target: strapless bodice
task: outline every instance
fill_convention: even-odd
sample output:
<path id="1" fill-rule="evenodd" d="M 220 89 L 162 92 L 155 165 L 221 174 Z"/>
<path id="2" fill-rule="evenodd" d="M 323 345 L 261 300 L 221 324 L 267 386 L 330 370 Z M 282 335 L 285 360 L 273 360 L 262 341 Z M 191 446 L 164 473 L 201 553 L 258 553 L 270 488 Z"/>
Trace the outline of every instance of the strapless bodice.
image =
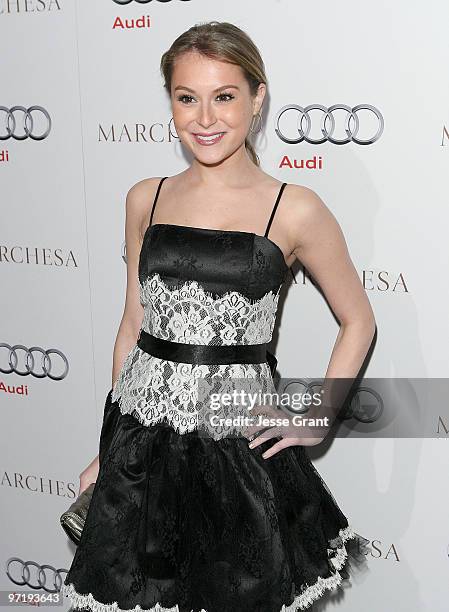
<path id="1" fill-rule="evenodd" d="M 155 337 L 178 343 L 219 346 L 232 345 L 252 345 L 270 342 L 276 318 L 280 290 L 289 269 L 279 246 L 267 237 L 250 232 L 212 229 L 168 224 L 154 224 L 147 228 L 141 247 L 138 269 L 141 303 L 144 310 L 142 329 Z M 122 413 L 134 413 L 142 423 L 150 425 L 163 419 L 169 421 L 180 433 L 196 429 L 199 406 L 197 385 L 198 379 L 226 378 L 253 379 L 264 389 L 273 391 L 271 372 L 266 361 L 259 363 L 198 364 L 177 362 L 158 358 L 145 352 L 136 344 L 127 355 L 113 389 L 112 400 L 118 400 Z"/>

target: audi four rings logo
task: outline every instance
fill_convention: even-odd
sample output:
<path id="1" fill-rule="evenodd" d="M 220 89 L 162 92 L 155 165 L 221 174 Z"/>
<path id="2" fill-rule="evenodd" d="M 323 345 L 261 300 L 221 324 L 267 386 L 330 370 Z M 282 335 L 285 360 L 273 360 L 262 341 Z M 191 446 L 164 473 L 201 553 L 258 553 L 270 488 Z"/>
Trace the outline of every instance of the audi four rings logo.
<path id="1" fill-rule="evenodd" d="M 345 420 L 354 419 L 362 423 L 369 424 L 378 421 L 381 417 L 384 411 L 384 402 L 381 396 L 375 389 L 360 385 L 352 395 L 350 401 L 345 407 L 343 411 L 338 415 L 340 419 Z M 320 393 L 323 384 L 323 380 L 308 381 L 303 379 L 296 379 L 286 385 L 284 390 L 288 390 L 291 394 L 300 392 L 304 394 L 308 394 L 312 398 L 314 393 Z M 296 415 L 307 414 L 309 407 L 304 405 L 299 408 L 293 408 L 289 406 L 283 406 L 286 412 Z"/>
<path id="2" fill-rule="evenodd" d="M 0 352 L 3 347 L 8 351 L 6 358 L 9 368 L 0 367 L 0 372 L 7 374 L 14 373 L 22 376 L 31 375 L 37 378 L 42 378 L 47 377 L 53 380 L 63 380 L 67 375 L 69 368 L 68 360 L 62 352 L 55 348 L 45 349 L 35 346 L 28 348 L 26 346 L 18 344 L 12 346 L 6 343 L 0 343 Z M 63 365 L 64 368 L 62 374 L 55 375 L 52 370 L 56 364 Z M 23 351 L 24 355 L 24 365 L 22 369 L 18 366 L 19 359 L 17 351 Z M 37 358 L 35 359 L 34 354 L 41 357 L 39 365 Z"/>
<path id="3" fill-rule="evenodd" d="M 21 586 L 26 585 L 33 589 L 37 589 L 41 588 L 50 593 L 60 592 L 63 581 L 62 573 L 68 574 L 68 570 L 61 568 L 57 569 L 50 565 L 46 564 L 40 565 L 33 561 L 24 561 L 17 557 L 10 557 L 6 563 L 6 573 L 9 579 L 15 584 Z M 36 577 L 31 579 L 30 567 L 36 568 Z"/>
<path id="4" fill-rule="evenodd" d="M 290 104 L 281 108 L 276 117 L 275 126 L 275 132 L 281 140 L 289 144 L 297 144 L 303 141 L 313 144 L 320 144 L 326 141 L 339 145 L 351 142 L 362 145 L 372 144 L 380 138 L 384 128 L 384 120 L 379 110 L 370 104 L 362 104 L 352 107 L 342 104 L 337 104 L 327 107 L 317 104 L 312 104 L 304 107 L 294 104 Z M 362 138 L 358 136 L 360 128 L 360 120 L 358 114 L 362 110 L 368 111 L 373 115 L 375 123 L 372 135 L 367 138 Z M 345 137 L 339 138 L 334 137 L 336 126 L 336 120 L 333 113 L 338 109 L 346 113 L 344 124 Z M 314 138 L 309 137 L 312 126 L 311 110 L 321 112 L 321 118 L 315 129 L 321 131 L 322 137 Z M 370 131 L 372 121 L 368 122 L 363 131 L 366 132 L 366 126 Z M 292 117 L 296 119 L 296 123 L 287 120 Z M 283 125 L 281 129 L 281 118 Z"/>
<path id="5" fill-rule="evenodd" d="M 125 5 L 129 4 L 134 1 L 137 3 L 142 4 L 147 4 L 151 2 L 153 0 L 113 0 L 116 4 Z M 156 0 L 157 2 L 164 3 L 170 2 L 173 0 Z M 189 1 L 191 0 L 179 0 L 185 2 Z"/>
<path id="6" fill-rule="evenodd" d="M 51 119 L 47 110 L 40 106 L 34 105 L 27 108 L 23 106 L 17 105 L 9 108 L 0 105 L 0 140 L 5 140 L 12 138 L 19 140 L 24 140 L 28 138 L 35 140 L 43 140 L 49 135 L 51 128 Z M 33 115 L 34 112 L 36 119 L 40 114 L 40 119 L 39 123 L 41 124 L 43 118 L 43 127 L 35 125 L 35 119 Z M 21 113 L 21 123 L 19 126 L 19 119 L 16 119 L 16 113 Z M 5 119 L 1 119 L 2 113 Z"/>

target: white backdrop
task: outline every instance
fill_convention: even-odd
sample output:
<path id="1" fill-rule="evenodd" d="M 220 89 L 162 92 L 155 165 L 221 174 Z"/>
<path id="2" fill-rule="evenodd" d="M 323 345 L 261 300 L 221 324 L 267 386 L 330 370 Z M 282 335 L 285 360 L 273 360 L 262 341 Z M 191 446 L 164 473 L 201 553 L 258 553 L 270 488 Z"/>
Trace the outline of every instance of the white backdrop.
<path id="1" fill-rule="evenodd" d="M 176 36 L 198 21 L 230 21 L 247 31 L 262 52 L 270 84 L 262 133 L 256 144 L 263 169 L 282 181 L 307 185 L 318 193 L 337 218 L 343 230 L 352 257 L 376 314 L 378 337 L 365 377 L 448 377 L 448 304 L 447 183 L 449 89 L 447 83 L 449 5 L 445 1 L 341 2 L 172 0 L 160 1 L 0 0 L 0 188 L 1 216 L 0 265 L 2 296 L 0 371 L 1 431 L 1 590 L 29 588 L 13 583 L 22 579 L 22 562 L 33 560 L 28 583 L 44 582 L 37 569 L 45 564 L 62 571 L 70 566 L 73 550 L 59 524 L 59 517 L 77 495 L 79 473 L 97 453 L 104 401 L 111 384 L 112 350 L 125 299 L 124 225 L 125 197 L 129 187 L 144 177 L 176 174 L 188 164 L 180 144 L 169 134 L 170 108 L 159 71 L 160 57 Z M 354 612 L 444 611 L 448 597 L 447 446 L 442 439 L 338 439 L 314 450 L 313 459 L 354 528 L 373 542 L 368 571 L 335 607 Z M 274 347 L 281 376 L 323 377 L 339 327 L 322 297 L 296 263 L 281 299 Z M 384 120 L 384 131 L 373 144 L 286 144 L 274 131 L 279 109 L 289 105 L 372 104 Z M 69 369 L 59 381 L 42 371 L 40 353 L 35 351 L 26 373 L 26 348 L 61 351 L 50 355 L 54 375 L 62 374 L 65 358 Z M 361 139 L 377 132 L 378 120 L 366 109 L 359 114 Z M 335 111 L 336 137 L 344 137 L 345 111 Z M 24 134 L 24 112 L 15 106 L 44 108 L 32 111 L 33 123 Z M 151 27 L 123 28 L 118 23 L 141 17 Z M 291 167 L 315 156 L 321 160 L 319 169 Z M 319 137 L 321 114 L 313 110 L 311 137 Z M 47 568 L 43 590 L 53 588 L 54 572 Z M 8 346 L 21 345 L 15 363 Z M 292 133 L 292 120 L 282 124 Z"/>

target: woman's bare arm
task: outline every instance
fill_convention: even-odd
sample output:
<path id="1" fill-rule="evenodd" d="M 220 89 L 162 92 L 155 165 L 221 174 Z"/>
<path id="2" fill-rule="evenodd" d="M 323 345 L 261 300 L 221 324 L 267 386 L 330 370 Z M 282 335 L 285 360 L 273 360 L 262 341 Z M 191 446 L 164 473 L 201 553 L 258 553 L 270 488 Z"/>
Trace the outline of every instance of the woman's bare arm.
<path id="1" fill-rule="evenodd" d="M 289 220 L 290 236 L 294 245 L 293 252 L 310 273 L 321 289 L 340 326 L 328 365 L 323 384 L 323 404 L 319 406 L 312 406 L 308 413 L 309 418 L 325 415 L 329 418 L 328 424 L 321 436 L 316 432 L 316 444 L 322 440 L 334 421 L 362 366 L 372 342 L 376 329 L 375 317 L 366 293 L 351 259 L 343 233 L 335 217 L 316 193 L 308 188 L 298 187 L 295 206 L 290 197 Z"/>
<path id="2" fill-rule="evenodd" d="M 140 251 L 145 230 L 148 223 L 151 207 L 159 179 L 151 178 L 136 183 L 129 191 L 126 198 L 125 236 L 127 265 L 127 283 L 124 309 L 114 346 L 112 372 L 112 386 L 114 386 L 125 358 L 136 343 L 143 318 L 143 308 L 140 302 L 140 291 L 138 275 L 138 267 Z"/>
<path id="3" fill-rule="evenodd" d="M 126 202 L 125 238 L 126 246 L 127 268 L 127 285 L 124 310 L 114 345 L 112 375 L 112 387 L 114 386 L 124 361 L 136 342 L 143 317 L 143 310 L 140 300 L 140 291 L 138 277 L 138 264 L 144 231 L 149 220 L 149 211 L 151 207 L 159 179 L 151 178 L 139 182 L 132 187 L 127 194 Z M 80 474 L 80 481 L 78 495 L 82 493 L 91 483 L 96 482 L 99 470 L 99 454 L 91 462 Z"/>

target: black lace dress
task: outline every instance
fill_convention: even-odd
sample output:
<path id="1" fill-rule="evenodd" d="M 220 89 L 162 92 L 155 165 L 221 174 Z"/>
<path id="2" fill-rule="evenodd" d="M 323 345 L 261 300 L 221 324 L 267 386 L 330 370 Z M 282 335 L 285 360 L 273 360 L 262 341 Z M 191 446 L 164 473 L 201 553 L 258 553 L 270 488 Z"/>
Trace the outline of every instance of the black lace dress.
<path id="1" fill-rule="evenodd" d="M 100 468 L 80 542 L 61 590 L 75 608 L 104 612 L 126 611 L 217 612 L 291 612 L 309 607 L 316 600 L 340 587 L 342 580 L 350 578 L 350 569 L 363 562 L 368 540 L 354 532 L 302 446 L 289 446 L 266 460 L 260 455 L 277 440 L 267 440 L 251 450 L 246 437 L 225 435 L 228 430 L 216 428 L 213 435 L 204 435 L 199 424 L 203 414 L 198 387 L 206 381 L 209 390 L 228 380 L 256 381 L 260 388 L 269 389 L 276 360 L 266 349 L 275 323 L 279 294 L 288 270 L 282 251 L 267 235 L 285 185 L 281 186 L 264 236 L 248 232 L 199 228 L 150 222 L 164 178 L 159 185 L 140 254 L 139 277 L 144 317 L 139 339 L 126 358 L 113 389 L 107 394 L 99 448 Z"/>

